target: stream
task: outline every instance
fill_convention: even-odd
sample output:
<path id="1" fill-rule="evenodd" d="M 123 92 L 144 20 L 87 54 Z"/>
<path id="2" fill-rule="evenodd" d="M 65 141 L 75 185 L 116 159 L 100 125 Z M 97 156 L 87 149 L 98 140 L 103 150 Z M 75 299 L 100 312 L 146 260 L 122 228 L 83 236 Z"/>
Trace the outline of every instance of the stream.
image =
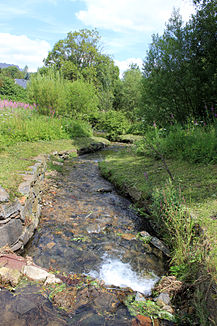
<path id="1" fill-rule="evenodd" d="M 12 301 L 17 300 L 19 296 L 12 300 L 12 295 L 5 290 L 0 291 L 0 300 L 5 302 L 6 311 L 0 305 L 1 325 L 25 326 L 30 325 L 46 325 L 50 326 L 63 325 L 132 325 L 133 318 L 121 301 L 117 303 L 117 298 L 129 288 L 136 293 L 149 296 L 154 285 L 165 272 L 165 263 L 162 252 L 150 244 L 143 241 L 138 237 L 141 222 L 129 200 L 120 196 L 109 182 L 101 177 L 97 163 L 113 150 L 118 150 L 118 145 L 92 154 L 86 154 L 76 158 L 65 160 L 61 172 L 53 171 L 47 173 L 42 201 L 42 212 L 39 226 L 34 236 L 25 249 L 24 256 L 31 256 L 36 264 L 48 269 L 63 272 L 67 274 L 78 275 L 82 274 L 92 279 L 96 278 L 101 282 L 102 286 L 111 290 L 109 295 L 105 290 L 92 292 L 87 295 L 89 300 L 80 297 L 80 305 L 75 304 L 73 313 L 69 314 L 60 311 L 47 300 L 41 298 L 42 303 L 37 305 L 37 309 L 30 309 L 26 311 L 23 307 L 35 301 L 30 298 L 32 293 L 39 297 L 36 285 L 28 285 L 21 294 L 21 308 L 17 309 L 17 303 L 13 306 Z M 13 313 L 13 323 L 6 322 L 8 314 Z M 109 299 L 112 298 L 108 308 Z M 116 308 L 111 310 L 111 306 Z"/>

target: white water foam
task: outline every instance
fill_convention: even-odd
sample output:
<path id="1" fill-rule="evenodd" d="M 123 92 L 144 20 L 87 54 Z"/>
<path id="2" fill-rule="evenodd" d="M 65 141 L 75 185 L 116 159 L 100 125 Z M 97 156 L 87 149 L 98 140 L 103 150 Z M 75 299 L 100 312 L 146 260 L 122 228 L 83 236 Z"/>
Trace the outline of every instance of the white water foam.
<path id="1" fill-rule="evenodd" d="M 115 259 L 106 257 L 103 263 L 100 268 L 99 272 L 93 271 L 89 273 L 90 276 L 104 281 L 106 285 L 112 285 L 120 287 L 128 287 L 135 291 L 137 291 L 146 295 L 150 295 L 152 289 L 159 278 L 154 275 L 144 277 L 133 271 L 129 263 L 124 263 L 120 260 L 116 258 Z"/>

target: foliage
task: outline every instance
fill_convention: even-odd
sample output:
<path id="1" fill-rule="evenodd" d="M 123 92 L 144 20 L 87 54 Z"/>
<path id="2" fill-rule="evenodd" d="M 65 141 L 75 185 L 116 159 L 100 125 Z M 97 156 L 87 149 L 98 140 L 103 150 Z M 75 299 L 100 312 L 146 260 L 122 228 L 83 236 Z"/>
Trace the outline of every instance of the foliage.
<path id="1" fill-rule="evenodd" d="M 70 137 L 70 138 L 81 137 L 89 137 L 93 135 L 93 132 L 91 127 L 89 123 L 85 121 L 81 120 L 76 120 L 64 119 L 63 118 L 62 123 L 64 129 Z"/>
<path id="2" fill-rule="evenodd" d="M 181 206 L 180 216 L 178 210 L 173 211 L 173 217 L 180 217 L 180 221 L 182 220 L 181 213 L 187 211 L 187 206 L 191 213 L 195 227 L 193 231 L 193 237 L 198 230 L 197 223 L 200 223 L 205 232 L 206 237 L 210 245 L 210 251 L 206 253 L 206 246 L 200 246 L 196 247 L 197 241 L 195 244 L 196 250 L 189 255 L 190 262 L 186 263 L 183 258 L 184 263 L 179 265 L 174 262 L 175 268 L 173 271 L 176 275 L 187 275 L 190 268 L 196 266 L 193 261 L 195 257 L 201 262 L 203 256 L 203 264 L 206 264 L 206 270 L 216 278 L 216 222 L 215 218 L 217 206 L 216 181 L 217 175 L 216 165 L 208 164 L 194 164 L 174 158 L 166 161 L 175 178 L 174 188 L 171 191 L 171 200 L 167 200 L 169 206 L 172 210 L 174 202 L 175 209 Z M 119 190 L 125 194 L 127 193 L 131 195 L 132 199 L 138 203 L 139 207 L 143 207 L 145 223 L 147 219 L 153 224 L 153 220 L 150 214 L 150 207 L 152 196 L 156 192 L 161 194 L 168 193 L 168 175 L 163 167 L 161 160 L 154 159 L 153 156 L 139 156 L 128 146 L 117 152 L 109 153 L 104 162 L 100 162 L 100 168 L 103 175 L 116 185 Z M 161 214 L 157 214 L 155 225 L 164 230 L 163 224 L 159 224 Z M 168 232 L 168 238 L 175 242 L 173 236 L 177 234 L 173 232 Z M 184 215 L 183 220 L 190 224 L 189 216 L 189 212 L 188 215 Z M 184 229 L 184 225 L 180 225 L 180 229 Z M 183 255 L 178 251 L 173 252 L 178 254 Z M 189 231 L 191 225 L 187 224 Z M 187 248 L 183 254 L 188 253 Z M 185 240 L 188 235 L 183 235 Z M 192 268 L 192 274 L 196 270 Z M 158 206 L 160 213 L 160 202 Z M 181 188 L 181 193 L 178 189 Z"/>
<path id="3" fill-rule="evenodd" d="M 67 96 L 67 111 L 64 115 L 74 116 L 79 114 L 86 115 L 84 114 L 89 115 L 89 114 L 97 111 L 97 107 L 99 102 L 96 93 L 95 87 L 91 84 L 81 80 L 78 80 L 73 82 L 69 82 L 66 84 Z"/>
<path id="4" fill-rule="evenodd" d="M 119 91 L 119 105 L 117 105 L 117 108 L 123 110 L 126 114 L 131 120 L 135 120 L 138 115 L 141 102 L 142 88 L 142 74 L 138 66 L 136 65 L 131 65 L 129 69 L 128 70 L 124 72 L 123 77 L 121 83 L 121 88 Z"/>
<path id="5" fill-rule="evenodd" d="M 9 77 L 3 76 L 0 75 L 0 98 L 6 98 L 15 101 L 22 101 L 27 102 L 28 100 L 28 98 L 26 90 L 20 86 L 16 84 L 15 84 L 14 80 Z"/>
<path id="6" fill-rule="evenodd" d="M 114 140 L 116 139 L 118 135 L 125 134 L 130 125 L 130 123 L 126 117 L 123 112 L 113 110 L 109 110 L 109 111 L 100 113 L 96 122 L 95 129 L 105 131 L 109 139 Z"/>
<path id="7" fill-rule="evenodd" d="M 6 146 L 20 142 L 28 141 L 31 142 L 41 140 L 47 140 L 69 138 L 69 136 L 63 128 L 60 120 L 38 115 L 37 113 L 25 110 L 21 109 L 17 109 L 16 113 L 7 111 L 1 118 L 0 121 L 1 129 L 0 133 L 4 141 L 5 146 Z"/>
<path id="8" fill-rule="evenodd" d="M 183 127 L 183 126 L 177 124 L 173 126 L 166 128 L 159 128 L 156 126 L 151 128 L 145 133 L 146 137 L 153 145 L 157 147 L 159 152 L 167 158 L 177 158 L 181 160 L 185 160 L 194 163 L 217 163 L 217 132 L 216 123 L 209 126 L 200 125 L 198 124 L 190 123 Z M 155 158 L 159 158 L 157 154 L 151 150 L 145 140 L 137 142 L 137 153 L 154 156 Z"/>
<path id="9" fill-rule="evenodd" d="M 215 1 L 206 1 L 197 11 L 190 21 L 184 26 L 181 17 L 178 12 L 174 12 L 162 36 L 154 35 L 146 58 L 144 62 L 143 75 L 143 79 L 142 108 L 143 116 L 147 123 L 152 124 L 155 120 L 160 126 L 165 126 L 173 116 L 175 120 L 183 124 L 191 117 L 203 119 L 206 115 L 206 108 L 215 107 L 216 103 L 216 87 L 217 83 L 216 62 L 216 40 L 217 24 L 215 14 L 217 9 L 217 5 Z"/>
<path id="10" fill-rule="evenodd" d="M 44 76 L 38 73 L 31 77 L 31 79 L 27 87 L 27 91 L 30 99 L 36 103 L 40 113 L 47 115 L 55 115 L 53 114 L 59 115 L 64 114 L 67 110 L 67 105 L 66 100 L 67 96 L 66 89 L 66 83 L 63 79 L 59 73 L 55 73 L 51 68 Z"/>
<path id="11" fill-rule="evenodd" d="M 0 69 L 0 75 L 8 77 L 14 80 L 15 78 L 20 79 L 24 78 L 24 73 L 21 71 L 20 70 L 17 66 L 12 66 L 14 65 L 10 66 L 9 67 Z"/>
<path id="12" fill-rule="evenodd" d="M 154 301 L 150 300 L 140 301 L 136 301 L 134 296 L 130 295 L 129 295 L 125 301 L 125 305 L 127 306 L 129 311 L 132 316 L 142 315 L 151 317 L 153 319 L 157 318 L 164 319 L 172 321 L 176 320 L 175 319 L 173 315 L 162 308 L 155 303 Z"/>
<path id="13" fill-rule="evenodd" d="M 83 121 L 79 120 L 62 119 L 40 115 L 33 106 L 29 106 L 31 107 L 27 106 L 18 106 L 17 108 L 11 107 L 1 108 L 0 125 L 0 149 L 3 150 L 8 146 L 20 142 L 32 142 L 42 140 L 47 141 L 52 140 L 63 139 L 67 139 L 77 137 L 87 137 L 92 136 L 92 129 L 88 122 Z"/>
<path id="14" fill-rule="evenodd" d="M 101 53 L 100 48 L 100 36 L 96 30 L 83 29 L 83 30 L 68 33 L 66 39 L 58 41 L 54 46 L 53 50 L 49 52 L 48 56 L 45 61 L 45 67 L 52 67 L 56 70 L 61 72 L 62 76 L 66 79 L 71 81 L 82 80 L 95 86 L 98 92 L 97 94 L 99 99 L 99 106 L 101 110 L 107 110 L 112 108 L 114 92 L 115 91 L 116 81 L 119 80 L 119 69 L 115 65 L 113 60 L 107 55 Z"/>
<path id="15" fill-rule="evenodd" d="M 165 186 L 163 190 L 156 189 L 152 194 L 152 200 L 151 211 L 159 233 L 167 244 L 173 250 L 172 261 L 173 265 L 171 269 L 177 277 L 186 278 L 190 273 L 192 278 L 193 270 L 193 266 L 195 262 L 199 263 L 199 257 L 196 257 L 195 249 L 198 245 L 195 239 L 195 232 L 194 221 L 185 207 L 181 192 L 181 190 L 176 188 L 170 181 Z"/>
<path id="16" fill-rule="evenodd" d="M 100 48 L 100 36 L 96 30 L 83 29 L 78 31 L 68 33 L 66 39 L 58 41 L 54 46 L 53 50 L 49 52 L 48 56 L 45 61 L 45 66 L 54 68 L 62 72 L 64 78 L 73 81 L 83 78 L 87 82 L 93 83 L 101 91 L 107 91 L 108 90 L 113 91 L 114 81 L 118 79 L 119 71 L 117 67 L 115 67 L 114 62 L 110 57 L 101 53 Z"/>
<path id="17" fill-rule="evenodd" d="M 51 115 L 71 117 L 83 114 L 88 114 L 91 112 L 97 111 L 98 101 L 96 93 L 95 87 L 91 84 L 82 80 L 79 80 L 72 82 L 64 80 L 59 72 L 56 72 L 52 69 L 50 69 L 44 74 L 39 73 L 32 77 L 27 89 L 30 98 L 35 101 L 39 109 L 39 112 L 46 115 Z"/>

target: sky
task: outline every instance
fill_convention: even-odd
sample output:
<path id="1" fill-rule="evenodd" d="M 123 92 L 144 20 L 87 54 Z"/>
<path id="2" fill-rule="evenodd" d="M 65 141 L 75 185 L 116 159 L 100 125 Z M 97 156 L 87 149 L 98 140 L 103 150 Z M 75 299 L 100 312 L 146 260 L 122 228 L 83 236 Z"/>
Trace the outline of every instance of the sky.
<path id="1" fill-rule="evenodd" d="M 184 21 L 188 20 L 194 11 L 191 0 L 18 0 L 0 0 L 0 62 L 18 65 L 22 69 L 26 64 L 31 72 L 32 72 L 43 66 L 43 59 L 47 57 L 48 52 L 52 49 L 55 43 L 62 39 L 66 38 L 68 32 L 73 32 L 84 28 L 91 29 L 97 28 L 101 38 L 103 53 L 110 55 L 119 67 L 121 72 L 125 71 L 131 63 L 136 63 L 141 66 L 151 42 L 151 36 L 157 33 L 162 34 L 166 23 L 170 17 L 174 8 L 179 9 Z"/>

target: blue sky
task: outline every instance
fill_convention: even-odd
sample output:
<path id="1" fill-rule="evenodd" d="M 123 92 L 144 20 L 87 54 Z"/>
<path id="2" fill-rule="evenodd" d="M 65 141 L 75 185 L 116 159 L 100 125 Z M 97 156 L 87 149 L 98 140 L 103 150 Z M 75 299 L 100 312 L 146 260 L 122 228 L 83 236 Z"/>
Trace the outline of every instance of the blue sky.
<path id="1" fill-rule="evenodd" d="M 58 40 L 65 38 L 68 32 L 86 28 L 90 29 L 97 28 L 101 37 L 103 52 L 112 56 L 121 71 L 126 70 L 131 62 L 135 62 L 141 65 L 151 40 L 152 33 L 162 33 L 166 22 L 171 15 L 173 8 L 179 8 L 184 20 L 187 20 L 193 12 L 192 0 L 18 0 L 0 0 L 0 62 L 12 63 L 18 65 L 22 68 L 27 64 L 30 71 L 35 71 L 43 65 L 43 60 L 47 55 L 48 52 Z"/>

